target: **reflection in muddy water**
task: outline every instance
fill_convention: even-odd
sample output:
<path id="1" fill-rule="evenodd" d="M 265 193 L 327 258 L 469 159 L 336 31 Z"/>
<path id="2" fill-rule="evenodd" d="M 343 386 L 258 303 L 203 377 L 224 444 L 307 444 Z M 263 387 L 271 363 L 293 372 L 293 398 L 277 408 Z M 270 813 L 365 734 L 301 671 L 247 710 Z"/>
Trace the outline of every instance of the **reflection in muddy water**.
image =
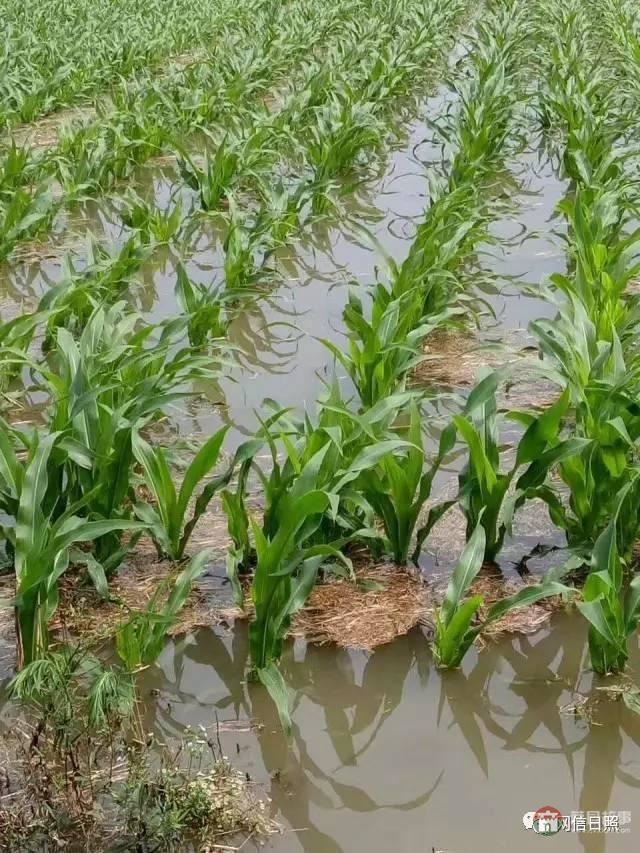
<path id="1" fill-rule="evenodd" d="M 640 785 L 640 720 L 620 702 L 602 701 L 595 705 L 593 725 L 560 709 L 581 694 L 599 697 L 587 668 L 584 622 L 577 616 L 558 616 L 551 631 L 492 644 L 467 658 L 463 670 L 442 675 L 434 669 L 426 638 L 419 630 L 371 653 L 291 643 L 283 660 L 283 672 L 293 695 L 293 740 L 288 749 L 271 703 L 261 688 L 245 683 L 248 648 L 246 625 L 223 636 L 206 630 L 167 647 L 158 666 L 144 674 L 143 691 L 159 690 L 159 700 L 146 708 L 146 723 L 162 736 L 176 735 L 186 726 L 249 718 L 257 727 L 248 732 L 221 730 L 223 747 L 270 796 L 274 813 L 288 832 L 271 842 L 274 850 L 311 853 L 445 850 L 454 853 L 537 851 L 549 843 L 572 853 L 630 853 L 637 850 L 637 789 Z M 632 811 L 631 833 L 578 835 L 564 833 L 552 843 L 524 830 L 522 815 L 549 803 L 562 811 Z M 638 647 L 633 648 L 633 666 L 640 662 Z"/>

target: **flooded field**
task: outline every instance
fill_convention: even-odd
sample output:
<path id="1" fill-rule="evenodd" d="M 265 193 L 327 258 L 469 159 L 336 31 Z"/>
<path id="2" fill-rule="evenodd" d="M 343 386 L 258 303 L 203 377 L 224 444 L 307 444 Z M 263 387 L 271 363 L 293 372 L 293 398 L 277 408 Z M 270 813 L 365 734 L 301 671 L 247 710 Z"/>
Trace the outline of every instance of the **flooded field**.
<path id="1" fill-rule="evenodd" d="M 283 736 L 274 709 L 260 689 L 251 689 L 244 680 L 249 649 L 244 625 L 225 633 L 204 630 L 167 646 L 155 670 L 144 675 L 144 690 L 157 694 L 157 703 L 148 710 L 145 722 L 164 739 L 177 736 L 186 725 L 212 727 L 218 719 L 223 748 L 270 795 L 272 812 L 285 828 L 285 836 L 270 842 L 274 850 L 315 852 L 332 851 L 440 850 L 461 853 L 521 850 L 534 852 L 547 843 L 565 851 L 595 853 L 636 850 L 633 821 L 624 833 L 574 835 L 565 833 L 547 842 L 523 828 L 522 815 L 549 803 L 564 813 L 596 811 L 634 812 L 640 778 L 639 719 L 621 703 L 605 700 L 588 668 L 584 626 L 576 616 L 558 616 L 550 628 L 529 637 L 493 642 L 467 659 L 461 671 L 441 674 L 435 669 L 425 636 L 418 630 L 370 653 L 289 643 L 282 661 L 284 676 L 295 694 L 293 741 L 291 747 Z M 640 657 L 635 643 L 631 666 L 636 672 Z M 593 707 L 582 708 L 582 699 L 592 700 Z"/>
<path id="2" fill-rule="evenodd" d="M 353 1 L 320 9 L 314 0 L 295 0 L 290 13 L 265 0 L 245 0 L 211 29 L 218 39 L 211 48 L 154 40 L 153 63 L 132 52 L 126 80 L 112 54 L 113 77 L 87 66 L 86 94 L 68 93 L 5 106 L 8 141 L 0 146 L 0 393 L 0 514 L 4 551 L 0 580 L 0 847 L 27 853 L 51 850 L 46 827 L 71 852 L 273 849 L 277 853 L 503 853 L 553 845 L 569 853 L 631 853 L 638 848 L 640 765 L 640 586 L 636 556 L 640 529 L 637 165 L 628 134 L 639 93 L 640 17 L 625 0 L 604 3 L 436 0 Z M 209 747 L 224 781 L 192 765 L 195 733 Z M 402 576 L 417 615 L 409 620 L 383 579 Z M 371 617 L 371 641 L 354 642 L 370 608 L 396 626 L 392 642 Z M 573 831 L 543 832 L 534 813 L 557 808 Z M 185 743 L 176 754 L 189 765 L 166 769 L 167 748 Z M 4 748 L 19 734 L 19 774 Z M 57 111 L 82 116 L 82 125 L 55 124 Z M 323 610 L 321 589 L 334 590 L 332 610 Z M 12 226 L 13 203 L 27 211 Z"/>

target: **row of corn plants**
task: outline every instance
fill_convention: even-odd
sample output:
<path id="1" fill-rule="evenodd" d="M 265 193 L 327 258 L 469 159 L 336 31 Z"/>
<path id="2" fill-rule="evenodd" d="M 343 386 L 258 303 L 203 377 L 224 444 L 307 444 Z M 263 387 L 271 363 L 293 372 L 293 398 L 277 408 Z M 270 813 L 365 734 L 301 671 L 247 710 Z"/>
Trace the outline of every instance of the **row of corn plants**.
<path id="1" fill-rule="evenodd" d="M 541 294 L 558 308 L 555 319 L 533 322 L 530 327 L 537 340 L 544 372 L 555 381 L 570 404 L 570 426 L 576 439 L 588 443 L 583 452 L 560 462 L 556 469 L 566 494 L 549 491 L 545 496 L 553 521 L 565 531 L 569 543 L 583 557 L 589 568 L 579 608 L 589 622 L 589 645 L 593 669 L 598 673 L 619 672 L 627 662 L 627 638 L 636 631 L 640 616 L 639 575 L 629 573 L 633 546 L 638 534 L 640 506 L 639 454 L 640 424 L 637 339 L 640 305 L 632 284 L 638 273 L 637 186 L 629 166 L 638 153 L 627 141 L 629 122 L 616 74 L 609 57 L 604 55 L 598 38 L 600 19 L 580 3 L 549 4 L 543 22 L 548 38 L 548 71 L 539 92 L 541 125 L 552 136 L 560 170 L 570 183 L 570 191 L 558 207 L 567 224 L 567 273 L 553 275 Z M 612 2 L 598 12 L 613 22 L 617 4 Z"/>
<path id="2" fill-rule="evenodd" d="M 510 129 L 515 91 L 508 85 L 522 50 L 524 10 L 519 4 L 499 4 L 484 26 L 479 26 L 476 50 L 471 53 L 471 83 L 462 92 L 457 145 L 449 180 L 435 197 L 404 265 L 394 268 L 391 287 L 376 286 L 369 323 L 355 294 L 344 312 L 350 340 L 349 355 L 328 344 L 347 371 L 359 395 L 358 414 L 342 399 L 337 385 L 332 385 L 315 424 L 309 417 L 303 425 L 287 429 L 280 416 L 268 427 L 272 437 L 277 428 L 285 464 L 271 437 L 272 471 L 261 475 L 268 504 L 262 529 L 253 523 L 255 562 L 251 593 L 256 614 L 250 629 L 252 663 L 286 720 L 286 689 L 275 665 L 293 612 L 303 604 L 328 556 L 341 568 L 347 543 L 364 541 L 375 555 L 387 555 L 404 564 L 416 537 L 416 558 L 431 528 L 452 503 L 435 505 L 415 537 L 438 468 L 455 445 L 457 432 L 469 446 L 469 461 L 461 475 L 458 501 L 467 515 L 469 539 L 438 616 L 433 650 L 440 666 L 456 666 L 483 626 L 515 608 L 564 591 L 553 575 L 491 608 L 479 624 L 476 619 L 483 598 L 466 598 L 467 589 L 486 560 L 495 558 L 511 520 L 499 520 L 508 487 L 515 481 L 515 495 L 510 501 L 510 515 L 545 486 L 551 466 L 582 451 L 586 443 L 574 439 L 558 440 L 554 429 L 569 405 L 565 395 L 551 411 L 537 418 L 521 412 L 516 417 L 527 424 L 512 470 L 500 474 L 498 423 L 495 396 L 500 376 L 492 373 L 473 390 L 462 413 L 442 431 L 435 459 L 428 461 L 422 431 L 421 394 L 406 390 L 407 379 L 419 358 L 421 340 L 437 325 L 449 319 L 460 292 L 455 286 L 462 259 L 486 233 L 491 179 L 500 166 Z M 239 588 L 237 554 L 244 556 L 252 546 L 246 511 L 236 490 L 229 513 L 237 520 L 245 518 L 230 557 L 231 576 Z M 468 208 L 446 202 L 461 187 L 479 203 L 478 226 L 467 226 Z M 441 257 L 432 259 L 439 242 L 432 236 L 453 234 Z M 271 495 L 277 495 L 284 517 L 274 528 Z M 355 423 L 357 442 L 346 440 Z M 401 331 L 389 341 L 379 335 Z M 429 301 L 438 286 L 440 299 Z M 289 480 L 289 488 L 281 498 L 282 486 Z"/>
<path id="3" fill-rule="evenodd" d="M 255 116 L 248 114 L 233 133 L 227 133 L 202 168 L 183 147 L 180 165 L 185 181 L 196 191 L 200 208 L 183 217 L 180 203 L 163 213 L 130 192 L 119 207 L 124 222 L 136 233 L 114 257 L 97 266 L 90 260 L 82 274 L 72 269 L 42 300 L 41 309 L 55 308 L 69 328 L 82 324 L 96 302 L 120 299 L 131 277 L 151 251 L 151 242 L 178 244 L 186 239 L 201 217 L 207 217 L 218 208 L 226 209 L 228 224 L 224 247 L 223 281 L 207 286 L 191 283 L 182 265 L 178 267 L 176 294 L 179 306 L 189 318 L 188 335 L 194 345 L 222 336 L 235 311 L 257 295 L 256 287 L 270 278 L 266 263 L 275 250 L 323 210 L 334 181 L 346 176 L 357 160 L 371 149 L 380 149 L 385 130 L 381 112 L 402 94 L 418 59 L 438 47 L 438 41 L 455 20 L 459 9 L 449 4 L 435 4 L 430 20 L 430 28 L 412 36 L 408 46 L 404 16 L 403 42 L 396 43 L 392 26 L 366 24 L 381 42 L 373 67 L 370 57 L 371 38 L 366 39 L 360 26 L 353 33 L 366 48 L 346 40 L 341 46 L 342 65 L 336 60 L 330 74 L 322 66 L 312 65 L 299 92 L 288 98 L 280 109 Z M 384 63 L 384 45 L 389 52 L 402 54 L 402 62 Z M 338 187 L 343 194 L 352 190 L 352 183 L 343 181 Z M 286 148 L 294 165 L 279 162 Z"/>
<path id="4" fill-rule="evenodd" d="M 44 152 L 12 144 L 6 150 L 0 173 L 0 255 L 5 257 L 20 241 L 48 232 L 59 210 L 110 188 L 119 180 L 130 178 L 135 167 L 155 155 L 161 154 L 168 143 L 217 121 L 232 126 L 246 110 L 257 109 L 261 98 L 269 92 L 277 81 L 314 50 L 334 25 L 339 33 L 337 6 L 332 17 L 327 9 L 321 14 L 315 3 L 305 0 L 282 15 L 282 26 L 275 32 L 270 28 L 280 20 L 274 20 L 270 8 L 256 9 L 251 22 L 231 18 L 220 37 L 204 55 L 185 67 L 177 67 L 159 80 L 153 72 L 146 72 L 141 80 L 129 80 L 112 89 L 109 97 L 97 104 L 98 118 L 86 126 L 62 130 L 57 146 Z M 257 25 L 265 35 L 261 43 L 250 37 Z M 349 20 L 350 10 L 342 8 L 342 22 Z"/>

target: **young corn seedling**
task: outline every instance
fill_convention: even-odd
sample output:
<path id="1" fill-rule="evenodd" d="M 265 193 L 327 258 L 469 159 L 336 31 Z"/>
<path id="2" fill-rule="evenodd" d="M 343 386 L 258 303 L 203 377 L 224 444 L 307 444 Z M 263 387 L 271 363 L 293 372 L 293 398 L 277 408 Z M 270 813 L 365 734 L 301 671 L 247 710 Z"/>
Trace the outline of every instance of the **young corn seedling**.
<path id="1" fill-rule="evenodd" d="M 191 517 L 187 520 L 190 503 L 199 484 L 217 465 L 228 426 L 225 426 L 212 435 L 200 449 L 186 470 L 180 489 L 176 489 L 165 453 L 161 447 L 152 447 L 136 431 L 132 437 L 133 454 L 143 469 L 146 483 L 153 493 L 155 505 L 139 502 L 135 506 L 136 515 L 145 522 L 148 527 L 159 554 L 174 560 L 182 559 L 190 537 L 199 519 L 204 513 L 213 497 L 231 478 L 233 469 L 228 469 L 208 482 L 196 497 Z"/>
<path id="2" fill-rule="evenodd" d="M 583 453 L 560 461 L 558 472 L 570 491 L 568 507 L 550 489 L 540 496 L 547 501 L 553 521 L 565 530 L 570 546 L 589 552 L 595 541 L 609 523 L 620 492 L 630 481 L 639 452 L 640 432 L 640 408 L 636 402 L 640 378 L 640 364 L 632 354 L 626 359 L 615 328 L 610 328 L 603 341 L 598 340 L 595 325 L 589 317 L 581 301 L 571 294 L 561 306 L 561 312 L 554 321 L 542 320 L 529 325 L 538 340 L 547 374 L 561 387 L 566 387 L 574 410 L 575 435 L 590 443 Z M 619 517 L 627 522 L 619 527 L 619 544 L 624 558 L 628 557 L 638 530 L 637 512 L 622 510 Z"/>
<path id="3" fill-rule="evenodd" d="M 292 485 L 280 494 L 276 512 L 273 506 L 268 534 L 252 520 L 252 527 L 256 553 L 256 562 L 251 592 L 255 615 L 249 629 L 251 663 L 256 675 L 267 689 L 276 705 L 284 729 L 288 731 L 290 727 L 287 691 L 282 676 L 277 667 L 292 615 L 303 606 L 315 582 L 318 571 L 323 562 L 336 556 L 336 549 L 331 545 L 309 545 L 310 539 L 320 526 L 327 512 L 334 515 L 337 508 L 337 496 L 321 486 L 323 461 L 329 450 L 329 443 L 325 445 L 300 468 Z"/>
<path id="4" fill-rule="evenodd" d="M 126 670 L 131 673 L 140 668 L 155 662 L 164 648 L 167 635 L 175 623 L 180 612 L 189 598 L 194 583 L 204 573 L 211 556 L 211 550 L 204 550 L 191 559 L 171 584 L 160 584 L 143 610 L 133 611 L 126 622 L 116 631 L 116 651 Z M 167 591 L 169 591 L 166 602 L 160 603 Z"/>
<path id="5" fill-rule="evenodd" d="M 637 513 L 638 499 L 638 475 L 636 471 L 634 482 L 627 485 L 619 495 L 616 508 L 608 525 L 598 538 L 593 549 L 590 572 L 583 589 L 581 601 L 577 606 L 589 623 L 589 647 L 592 667 L 599 675 L 622 672 L 628 659 L 628 638 L 636 633 L 640 620 L 640 575 L 635 575 L 624 589 L 624 561 L 618 550 L 618 524 L 620 511 L 632 492 L 636 492 L 633 503 Z"/>
<path id="6" fill-rule="evenodd" d="M 640 320 L 639 296 L 628 293 L 628 286 L 640 273 L 637 251 L 640 235 L 639 228 L 625 234 L 626 228 L 634 223 L 628 197 L 629 185 L 621 185 L 619 181 L 600 188 L 577 188 L 573 197 L 563 200 L 557 207 L 565 216 L 569 225 L 570 272 L 566 275 L 556 274 L 551 277 L 551 283 L 566 296 L 572 296 L 579 300 L 595 329 L 596 341 L 611 341 L 613 332 L 623 339 L 627 336 L 635 337 L 635 331 Z"/>
<path id="7" fill-rule="evenodd" d="M 364 151 L 378 149 L 382 143 L 383 129 L 373 112 L 371 105 L 360 103 L 354 99 L 353 93 L 347 92 L 341 97 L 335 99 L 317 114 L 317 123 L 309 129 L 306 145 L 306 155 L 313 172 L 312 184 L 314 191 L 312 203 L 314 214 L 326 213 L 329 203 L 329 191 L 337 186 L 337 180 L 350 177 Z M 342 190 L 347 193 L 353 191 L 355 184 L 351 180 Z"/>
<path id="8" fill-rule="evenodd" d="M 58 580 L 70 564 L 70 546 L 78 542 L 90 542 L 114 531 L 144 529 L 143 523 L 122 519 L 107 519 L 89 520 L 78 515 L 92 496 L 88 494 L 59 514 L 57 496 L 60 468 L 52 454 L 55 449 L 65 453 L 61 434 L 53 432 L 40 439 L 35 432 L 29 442 L 26 461 L 19 460 L 7 429 L 0 428 L 0 499 L 11 520 L 3 526 L 3 534 L 10 546 L 16 577 L 15 616 L 18 665 L 28 664 L 45 651 L 48 644 L 48 626 L 58 604 Z"/>
<path id="9" fill-rule="evenodd" d="M 173 208 L 162 211 L 153 204 L 148 203 L 133 191 L 130 188 L 128 193 L 124 198 L 120 215 L 123 222 L 126 226 L 137 231 L 143 244 L 147 244 L 151 242 L 161 245 L 169 243 L 178 236 L 182 224 L 183 214 L 182 203 L 179 201 L 174 204 Z"/>
<path id="10" fill-rule="evenodd" d="M 451 669 L 459 667 L 465 655 L 478 636 L 486 627 L 514 609 L 532 604 L 545 598 L 563 594 L 568 588 L 554 580 L 551 571 L 541 583 L 525 587 L 513 595 L 495 603 L 480 617 L 479 613 L 485 601 L 481 595 L 467 596 L 470 587 L 482 567 L 486 551 L 485 528 L 479 522 L 470 537 L 453 572 L 442 603 L 435 613 L 435 630 L 432 642 L 432 649 L 437 666 L 444 669 Z"/>
<path id="11" fill-rule="evenodd" d="M 267 167 L 274 155 L 270 131 L 267 127 L 254 130 L 244 138 L 233 138 L 228 135 L 218 144 L 214 156 L 205 155 L 204 166 L 200 168 L 184 147 L 178 143 L 173 143 L 180 155 L 179 163 L 182 176 L 186 184 L 198 193 L 202 209 L 206 211 L 218 210 L 240 183 L 252 177 L 258 177 Z"/>
<path id="12" fill-rule="evenodd" d="M 45 186 L 41 185 L 33 191 L 18 187 L 6 195 L 0 194 L 0 260 L 5 259 L 19 242 L 36 237 L 39 233 L 48 229 L 52 223 L 59 205 L 54 202 Z"/>
<path id="13" fill-rule="evenodd" d="M 527 413 L 510 413 L 511 418 L 525 425 L 526 429 L 518 443 L 514 464 L 504 472 L 501 468 L 500 424 L 495 396 L 500 377 L 498 372 L 487 375 L 471 392 L 462 414 L 453 417 L 453 424 L 468 448 L 468 459 L 459 476 L 458 500 L 466 518 L 468 538 L 479 525 L 484 529 L 485 561 L 494 562 L 511 527 L 514 514 L 530 498 L 546 495 L 545 480 L 551 468 L 586 451 L 591 442 L 584 438 L 560 439 L 561 422 L 569 407 L 569 395 L 566 391 L 552 406 L 537 416 Z M 517 477 L 522 466 L 528 467 Z"/>
<path id="14" fill-rule="evenodd" d="M 187 332 L 191 346 L 201 348 L 212 341 L 224 338 L 227 332 L 229 323 L 229 315 L 225 303 L 229 302 L 228 295 L 219 288 L 191 281 L 183 265 L 179 264 L 177 268 L 177 277 L 175 289 L 177 303 L 187 320 Z"/>
<path id="15" fill-rule="evenodd" d="M 409 427 L 405 430 L 396 430 L 405 443 L 388 450 L 382 442 L 364 448 L 349 467 L 349 471 L 337 485 L 335 490 L 340 491 L 344 483 L 354 479 L 352 487 L 373 510 L 377 518 L 381 520 L 385 533 L 383 547 L 398 565 L 406 565 L 418 522 L 425 504 L 430 497 L 434 478 L 442 462 L 455 445 L 455 428 L 449 426 L 442 433 L 436 458 L 425 470 L 426 456 L 423 446 L 420 410 L 415 401 L 411 401 Z M 455 502 L 450 500 L 433 507 L 428 514 L 426 522 L 417 532 L 417 539 L 412 559 L 417 564 L 422 546 L 433 526 Z"/>
<path id="16" fill-rule="evenodd" d="M 94 518 L 127 517 L 133 470 L 132 433 L 156 417 L 165 406 L 188 395 L 184 389 L 187 383 L 210 374 L 209 359 L 176 346 L 185 330 L 178 320 L 159 329 L 152 326 L 139 327 L 139 317 L 119 304 L 107 310 L 97 309 L 77 342 L 66 329 L 58 329 L 55 348 L 50 355 L 51 367 L 38 366 L 42 385 L 50 400 L 45 414 L 49 430 L 65 434 L 66 456 L 62 462 L 57 497 L 59 512 L 82 499 L 85 514 Z M 97 539 L 95 555 L 107 576 L 113 572 L 126 551 L 120 544 L 118 535 L 113 534 Z"/>
<path id="17" fill-rule="evenodd" d="M 138 235 L 130 237 L 113 256 L 92 238 L 88 241 L 86 267 L 81 270 L 76 269 L 70 257 L 65 258 L 64 273 L 61 282 L 51 286 L 40 300 L 39 311 L 51 313 L 47 328 L 45 347 L 51 346 L 57 329 L 63 327 L 76 334 L 81 334 L 96 309 L 117 303 L 132 285 L 149 251 L 148 247 L 142 246 Z"/>
<path id="18" fill-rule="evenodd" d="M 232 297 L 243 295 L 255 289 L 256 285 L 262 283 L 273 275 L 273 271 L 266 267 L 266 261 L 274 247 L 261 219 L 240 214 L 233 198 L 229 196 L 229 224 L 223 247 L 225 253 L 223 270 L 226 291 Z"/>
<path id="19" fill-rule="evenodd" d="M 370 407 L 391 394 L 403 391 L 412 371 L 423 361 L 423 342 L 428 335 L 453 315 L 453 311 L 445 311 L 422 320 L 421 293 L 417 290 L 407 291 L 395 300 L 384 284 L 378 283 L 371 293 L 372 303 L 370 320 L 366 318 L 361 300 L 354 292 L 350 292 L 343 316 L 348 335 L 349 346 L 347 352 L 327 339 L 320 339 L 347 372 L 357 390 L 363 406 Z"/>

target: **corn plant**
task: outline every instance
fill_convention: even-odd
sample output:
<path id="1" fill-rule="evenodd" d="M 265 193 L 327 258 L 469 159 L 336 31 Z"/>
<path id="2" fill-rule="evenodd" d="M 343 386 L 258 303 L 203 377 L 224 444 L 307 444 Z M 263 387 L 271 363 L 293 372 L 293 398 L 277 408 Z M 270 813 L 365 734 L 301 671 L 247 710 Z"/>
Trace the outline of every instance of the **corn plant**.
<path id="1" fill-rule="evenodd" d="M 57 331 L 55 347 L 50 354 L 51 366 L 39 365 L 31 370 L 40 375 L 38 383 L 49 395 L 50 402 L 44 415 L 50 432 L 64 434 L 69 450 L 61 461 L 57 485 L 58 513 L 82 499 L 85 514 L 94 518 L 126 517 L 130 510 L 130 496 L 135 459 L 132 448 L 132 433 L 152 420 L 169 404 L 190 395 L 184 386 L 193 379 L 211 375 L 208 359 L 195 355 L 188 349 L 176 347 L 184 330 L 179 320 L 158 328 L 146 326 L 136 330 L 140 318 L 120 303 L 108 309 L 100 308 L 94 312 L 78 341 L 64 328 Z M 107 575 L 113 573 L 124 553 L 116 533 L 97 540 L 96 555 Z"/>
<path id="2" fill-rule="evenodd" d="M 277 517 L 272 511 L 269 536 L 253 521 L 252 525 L 256 554 L 256 562 L 251 591 L 255 614 L 249 629 L 251 663 L 257 676 L 268 690 L 278 709 L 284 728 L 290 728 L 288 705 L 283 679 L 276 666 L 281 654 L 283 640 L 287 633 L 292 615 L 302 607 L 313 587 L 320 566 L 327 558 L 335 556 L 335 548 L 330 545 L 309 545 L 309 540 L 318 529 L 326 513 L 335 508 L 337 496 L 321 487 L 321 467 L 329 448 L 328 443 L 308 460 L 289 489 L 279 496 Z"/>
<path id="3" fill-rule="evenodd" d="M 414 399 L 410 405 L 409 414 L 410 420 L 407 430 L 394 430 L 406 442 L 387 451 L 384 441 L 365 447 L 351 463 L 348 471 L 335 487 L 338 492 L 346 482 L 353 481 L 352 486 L 372 508 L 377 518 L 381 519 L 385 536 L 383 548 L 400 566 L 407 563 L 416 528 L 425 504 L 430 497 L 434 478 L 447 454 L 452 450 L 455 442 L 455 430 L 451 425 L 443 430 L 436 458 L 426 466 L 426 456 L 423 446 L 420 409 Z M 412 559 L 417 563 L 422 545 L 433 526 L 455 501 L 439 503 L 431 509 L 424 524 L 417 532 L 417 540 Z"/>
<path id="4" fill-rule="evenodd" d="M 173 582 L 159 585 L 144 609 L 131 612 L 128 620 L 116 631 L 116 649 L 119 657 L 127 671 L 133 672 L 141 667 L 154 663 L 164 648 L 167 634 L 175 623 L 190 594 L 193 584 L 205 571 L 211 556 L 210 550 L 205 550 L 194 556 L 178 575 Z M 166 594 L 166 601 L 162 601 Z"/>
<path id="5" fill-rule="evenodd" d="M 153 242 L 160 245 L 169 243 L 178 236 L 182 224 L 183 212 L 182 203 L 179 201 L 174 204 L 172 208 L 162 211 L 153 204 L 149 204 L 130 188 L 128 193 L 123 199 L 120 212 L 120 217 L 126 226 L 139 232 L 142 242 L 146 243 Z"/>
<path id="6" fill-rule="evenodd" d="M 618 529 L 619 513 L 631 494 L 635 491 L 633 506 L 637 513 L 638 475 L 636 471 L 634 482 L 627 485 L 619 494 L 616 506 L 610 521 L 595 543 L 591 560 L 591 568 L 582 592 L 582 599 L 577 606 L 589 623 L 589 646 L 592 668 L 601 675 L 620 672 L 624 669 L 628 658 L 628 638 L 637 631 L 640 620 L 640 575 L 635 575 L 625 587 L 624 578 L 625 563 L 618 550 Z"/>
<path id="7" fill-rule="evenodd" d="M 117 303 L 125 296 L 148 253 L 148 248 L 142 245 L 138 237 L 134 236 L 127 240 L 117 252 L 112 254 L 100 245 L 92 237 L 88 240 L 86 266 L 78 270 L 69 256 L 65 258 L 63 275 L 60 282 L 50 287 L 40 300 L 39 311 L 51 313 L 47 328 L 49 346 L 57 328 L 61 326 L 76 334 L 80 334 L 96 309 Z"/>
<path id="8" fill-rule="evenodd" d="M 58 579 L 69 567 L 71 545 L 78 542 L 88 542 L 115 531 L 143 529 L 143 523 L 121 519 L 106 519 L 91 520 L 77 515 L 91 498 L 89 494 L 67 507 L 64 512 L 57 514 L 57 469 L 51 454 L 57 446 L 63 451 L 62 436 L 54 431 L 41 438 L 35 432 L 29 443 L 26 460 L 19 459 L 5 430 L 0 441 L 2 489 L 1 501 L 13 520 L 3 527 L 3 534 L 8 541 L 13 558 L 16 578 L 15 612 L 18 659 L 19 665 L 28 664 L 46 650 L 48 642 L 48 624 L 58 605 Z"/>
<path id="9" fill-rule="evenodd" d="M 548 503 L 553 520 L 566 531 L 571 546 L 588 551 L 608 524 L 620 493 L 633 476 L 640 438 L 640 410 L 636 404 L 640 366 L 632 353 L 626 358 L 615 328 L 611 327 L 605 340 L 598 340 L 595 323 L 591 320 L 580 300 L 571 294 L 554 321 L 541 320 L 529 325 L 537 338 L 547 374 L 567 390 L 574 410 L 575 435 L 590 443 L 583 453 L 560 461 L 558 472 L 570 491 L 567 507 L 551 491 L 542 495 Z M 620 513 L 619 543 L 626 558 L 638 533 L 637 513 L 623 509 Z"/>
<path id="10" fill-rule="evenodd" d="M 0 193 L 0 260 L 5 259 L 19 242 L 35 237 L 42 231 L 46 231 L 52 223 L 58 207 L 45 186 L 41 185 L 32 190 L 18 187 L 6 195 Z"/>
<path id="11" fill-rule="evenodd" d="M 454 310 L 447 310 L 422 319 L 421 292 L 417 289 L 405 292 L 395 300 L 384 284 L 378 283 L 371 294 L 372 303 L 370 320 L 366 318 L 361 299 L 351 291 L 343 313 L 343 318 L 347 331 L 349 345 L 347 352 L 331 341 L 322 338 L 322 343 L 330 350 L 338 362 L 344 367 L 357 390 L 363 406 L 370 407 L 387 396 L 403 391 L 412 371 L 424 360 L 423 344 L 428 335 L 454 315 Z"/>
<path id="12" fill-rule="evenodd" d="M 190 344 L 194 347 L 201 348 L 213 340 L 224 338 L 228 329 L 229 317 L 226 305 L 229 301 L 227 294 L 221 292 L 221 288 L 206 285 L 191 281 L 183 265 L 179 264 L 177 268 L 177 275 L 175 288 L 176 300 L 187 321 L 187 331 Z"/>
<path id="13" fill-rule="evenodd" d="M 142 502 L 136 503 L 135 512 L 147 525 L 160 555 L 175 560 L 182 559 L 190 537 L 199 519 L 206 510 L 213 497 L 230 479 L 233 471 L 228 469 L 207 483 L 197 497 L 191 517 L 187 520 L 190 503 L 199 484 L 218 463 L 224 439 L 228 429 L 227 425 L 212 435 L 203 445 L 187 468 L 180 489 L 176 489 L 168 462 L 162 447 L 152 447 L 135 430 L 132 436 L 132 451 L 144 471 L 146 483 L 153 493 L 155 505 Z"/>
<path id="14" fill-rule="evenodd" d="M 459 667 L 466 653 L 480 633 L 489 625 L 514 609 L 532 604 L 545 598 L 566 593 L 567 587 L 553 579 L 553 571 L 540 583 L 525 587 L 513 595 L 491 605 L 483 616 L 478 615 L 485 601 L 481 595 L 466 596 L 470 587 L 482 567 L 486 551 L 485 530 L 480 522 L 470 537 L 454 570 L 441 605 L 435 612 L 435 628 L 432 644 L 433 653 L 437 665 L 442 668 L 451 669 Z"/>
<path id="15" fill-rule="evenodd" d="M 264 127 L 255 130 L 244 138 L 235 138 L 227 134 L 218 145 L 213 156 L 206 154 L 202 169 L 181 143 L 173 143 L 180 154 L 179 164 L 182 176 L 188 186 L 197 192 L 203 211 L 216 211 L 223 202 L 228 202 L 229 193 L 235 190 L 240 181 L 246 181 L 249 177 L 258 175 L 268 165 L 274 154 L 268 128 Z"/>
<path id="16" fill-rule="evenodd" d="M 381 145 L 383 137 L 383 129 L 376 117 L 370 104 L 363 104 L 356 101 L 351 93 L 347 92 L 343 96 L 332 101 L 318 113 L 317 122 L 310 130 L 305 147 L 308 160 L 313 172 L 313 185 L 314 189 L 313 204 L 314 212 L 321 213 L 326 212 L 328 200 L 327 192 L 336 185 L 338 179 L 348 177 L 353 171 L 363 152 L 368 149 L 376 149 Z M 353 189 L 352 181 L 348 186 L 349 191 Z"/>
<path id="17" fill-rule="evenodd" d="M 570 398 L 568 392 L 563 393 L 553 405 L 537 416 L 526 413 L 511 413 L 511 417 L 527 427 L 518 443 L 515 459 L 511 467 L 505 471 L 501 469 L 500 421 L 495 396 L 500 374 L 496 372 L 488 375 L 473 389 L 461 414 L 453 416 L 453 424 L 468 448 L 468 459 L 459 476 L 458 500 L 466 518 L 468 538 L 479 525 L 484 529 L 485 560 L 492 563 L 503 546 L 505 535 L 510 532 L 514 514 L 529 499 L 547 494 L 545 479 L 550 469 L 587 451 L 591 440 L 582 437 L 561 439 L 561 422 L 568 409 Z M 528 467 L 518 475 L 522 466 Z"/>
<path id="18" fill-rule="evenodd" d="M 628 285 L 640 274 L 640 265 L 637 259 L 637 250 L 640 234 L 637 228 L 626 234 L 624 229 L 633 224 L 634 215 L 628 200 L 630 184 L 606 181 L 595 188 L 578 186 L 573 198 L 567 198 L 558 205 L 558 210 L 564 214 L 569 225 L 568 244 L 570 271 L 568 275 L 555 274 L 549 280 L 565 296 L 570 294 L 580 301 L 595 329 L 596 340 L 610 341 L 614 332 L 620 337 L 633 336 L 640 317 L 638 297 L 627 293 Z M 609 159 L 617 162 L 612 154 Z"/>

